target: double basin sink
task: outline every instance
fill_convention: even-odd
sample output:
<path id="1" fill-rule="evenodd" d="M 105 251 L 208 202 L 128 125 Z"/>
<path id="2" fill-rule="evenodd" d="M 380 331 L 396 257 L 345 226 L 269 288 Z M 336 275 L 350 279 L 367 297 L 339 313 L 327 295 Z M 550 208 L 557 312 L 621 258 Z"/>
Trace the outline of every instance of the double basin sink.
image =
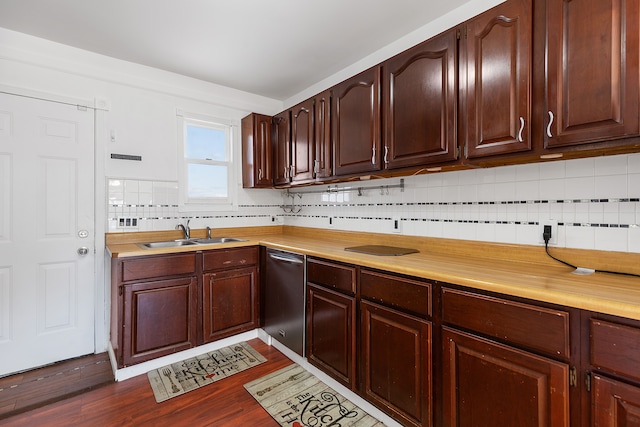
<path id="1" fill-rule="evenodd" d="M 213 238 L 204 238 L 182 239 L 166 241 L 143 243 L 138 244 L 141 248 L 145 249 L 168 248 L 197 245 L 202 245 L 217 244 L 237 242 L 242 242 L 247 240 L 231 237 L 217 237 Z"/>

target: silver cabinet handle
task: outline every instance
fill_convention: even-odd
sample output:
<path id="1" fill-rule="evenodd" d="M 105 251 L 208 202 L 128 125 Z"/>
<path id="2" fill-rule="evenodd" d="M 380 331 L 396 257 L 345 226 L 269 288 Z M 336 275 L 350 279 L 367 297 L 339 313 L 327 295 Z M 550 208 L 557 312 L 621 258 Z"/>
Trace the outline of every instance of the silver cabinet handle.
<path id="1" fill-rule="evenodd" d="M 297 258 L 293 258 L 285 256 L 274 254 L 269 254 L 269 257 L 275 260 L 287 262 L 297 264 L 303 264 L 303 260 Z"/>
<path id="2" fill-rule="evenodd" d="M 522 136 L 525 124 L 525 121 L 523 117 L 520 117 L 520 127 L 517 138 L 519 142 L 523 142 L 523 136 Z"/>
<path id="3" fill-rule="evenodd" d="M 554 119 L 554 114 L 551 112 L 553 111 L 548 111 L 549 118 L 549 122 L 547 128 L 547 136 L 550 138 L 554 137 L 553 136 L 551 132 L 551 127 L 553 123 Z"/>
<path id="4" fill-rule="evenodd" d="M 384 163 L 386 164 L 390 163 L 388 161 L 388 146 L 385 145 L 385 146 Z"/>
<path id="5" fill-rule="evenodd" d="M 260 167 L 258 170 L 258 180 L 262 180 L 262 170 Z"/>
<path id="6" fill-rule="evenodd" d="M 374 144 L 372 147 L 372 157 L 371 162 L 374 166 L 375 165 L 375 161 L 376 149 Z"/>
<path id="7" fill-rule="evenodd" d="M 87 247 L 80 247 L 79 249 L 78 247 L 77 253 L 82 256 L 84 256 L 88 254 L 89 250 Z"/>
<path id="8" fill-rule="evenodd" d="M 319 172 L 319 160 L 314 160 L 314 164 L 313 173 L 316 174 Z"/>

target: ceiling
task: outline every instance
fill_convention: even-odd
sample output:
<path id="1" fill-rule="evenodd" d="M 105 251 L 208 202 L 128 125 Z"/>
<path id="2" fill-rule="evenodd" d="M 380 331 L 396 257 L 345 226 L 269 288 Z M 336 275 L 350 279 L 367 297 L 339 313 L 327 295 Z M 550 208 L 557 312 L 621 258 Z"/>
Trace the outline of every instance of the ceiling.
<path id="1" fill-rule="evenodd" d="M 130 0 L 0 0 L 0 27 L 31 35 L 116 58 L 153 67 L 279 100 L 284 100 L 317 83 L 467 2 L 463 0 L 433 1 L 425 0 Z"/>

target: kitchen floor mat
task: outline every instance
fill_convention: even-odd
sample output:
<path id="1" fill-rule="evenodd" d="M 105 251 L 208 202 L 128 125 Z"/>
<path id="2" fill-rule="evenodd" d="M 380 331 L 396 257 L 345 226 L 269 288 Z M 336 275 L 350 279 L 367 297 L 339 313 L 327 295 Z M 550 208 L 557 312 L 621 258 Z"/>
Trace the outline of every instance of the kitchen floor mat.
<path id="1" fill-rule="evenodd" d="M 265 362 L 267 360 L 246 342 L 236 344 L 213 351 L 150 371 L 147 375 L 155 397 L 158 403 L 220 380 Z"/>
<path id="2" fill-rule="evenodd" d="M 292 427 L 305 427 L 312 426 L 316 427 L 333 426 L 382 427 L 383 423 L 373 417 L 322 382 L 316 377 L 297 364 L 293 364 L 287 367 L 248 383 L 243 386 L 281 426 Z"/>

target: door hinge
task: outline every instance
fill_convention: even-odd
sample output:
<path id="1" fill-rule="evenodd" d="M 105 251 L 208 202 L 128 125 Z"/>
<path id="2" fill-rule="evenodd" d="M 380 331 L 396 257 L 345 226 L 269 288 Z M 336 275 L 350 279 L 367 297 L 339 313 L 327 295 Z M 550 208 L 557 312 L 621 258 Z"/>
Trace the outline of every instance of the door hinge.
<path id="1" fill-rule="evenodd" d="M 123 287 L 122 285 L 118 287 L 119 295 L 120 296 L 124 295 L 123 294 Z"/>
<path id="2" fill-rule="evenodd" d="M 456 31 L 456 39 L 459 40 L 461 39 L 461 31 L 462 30 L 458 29 Z"/>
<path id="3" fill-rule="evenodd" d="M 569 371 L 569 383 L 571 387 L 576 387 L 577 385 L 577 370 L 575 366 L 572 366 Z"/>
<path id="4" fill-rule="evenodd" d="M 592 391 L 591 390 L 591 373 L 590 371 L 586 371 L 584 380 L 585 382 L 585 386 L 588 392 Z"/>

